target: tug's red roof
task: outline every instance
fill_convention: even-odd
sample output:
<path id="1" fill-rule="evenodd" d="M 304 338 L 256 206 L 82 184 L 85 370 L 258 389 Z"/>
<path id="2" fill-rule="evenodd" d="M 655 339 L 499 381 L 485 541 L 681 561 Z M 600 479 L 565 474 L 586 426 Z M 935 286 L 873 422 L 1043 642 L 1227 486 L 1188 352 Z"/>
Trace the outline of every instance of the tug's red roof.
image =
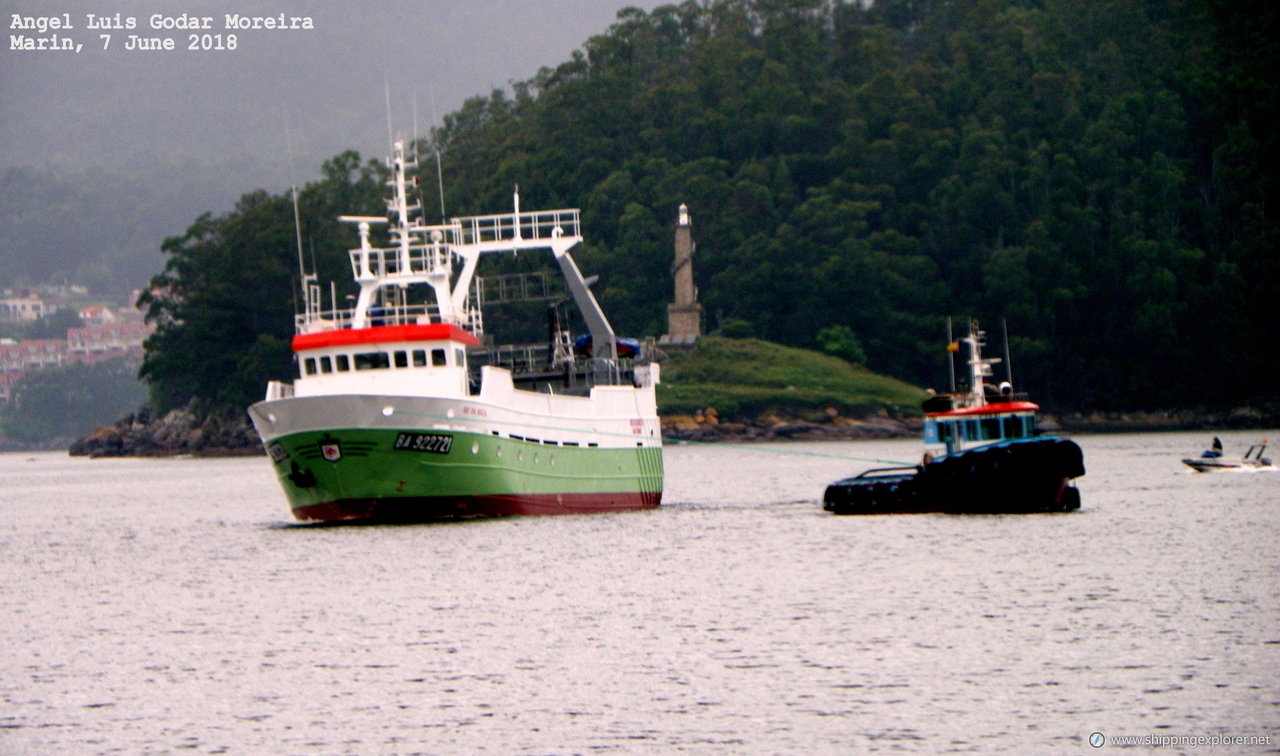
<path id="1" fill-rule="evenodd" d="M 1010 401 L 1008 402 L 994 402 L 981 407 L 975 407 L 956 409 L 942 412 L 926 413 L 927 417 L 933 418 L 978 416 L 1019 412 L 1033 412 L 1039 409 L 1038 405 L 1025 401 Z"/>

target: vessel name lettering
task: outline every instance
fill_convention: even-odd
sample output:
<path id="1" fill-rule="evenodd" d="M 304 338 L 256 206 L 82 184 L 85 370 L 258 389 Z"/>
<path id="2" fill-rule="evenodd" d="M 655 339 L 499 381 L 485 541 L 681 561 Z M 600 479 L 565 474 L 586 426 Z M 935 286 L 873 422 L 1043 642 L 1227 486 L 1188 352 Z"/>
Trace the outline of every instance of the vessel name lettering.
<path id="1" fill-rule="evenodd" d="M 488 415 L 486 408 L 463 407 L 462 412 L 467 415 L 471 415 L 481 417 L 487 417 Z"/>
<path id="2" fill-rule="evenodd" d="M 416 433 L 399 433 L 393 445 L 394 450 L 401 450 L 441 454 L 448 454 L 451 448 L 452 436 L 436 434 Z"/>

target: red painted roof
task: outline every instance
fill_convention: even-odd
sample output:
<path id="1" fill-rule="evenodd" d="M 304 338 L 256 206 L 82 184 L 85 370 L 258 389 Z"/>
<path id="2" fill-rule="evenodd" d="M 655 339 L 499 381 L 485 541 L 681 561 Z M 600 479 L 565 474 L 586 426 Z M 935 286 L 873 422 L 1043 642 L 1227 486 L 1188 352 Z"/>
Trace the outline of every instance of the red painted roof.
<path id="1" fill-rule="evenodd" d="M 927 417 L 935 418 L 956 417 L 963 417 L 1037 411 L 1039 407 L 1034 403 L 1023 401 L 989 403 L 982 407 L 965 408 L 933 413 L 926 413 Z"/>
<path id="2" fill-rule="evenodd" d="M 381 326 L 359 329 L 343 329 L 295 335 L 292 341 L 292 351 L 298 352 L 336 346 L 369 345 L 383 345 L 405 342 L 436 341 L 457 341 L 469 345 L 478 345 L 478 340 L 466 330 L 452 324 L 436 324 L 416 325 Z"/>

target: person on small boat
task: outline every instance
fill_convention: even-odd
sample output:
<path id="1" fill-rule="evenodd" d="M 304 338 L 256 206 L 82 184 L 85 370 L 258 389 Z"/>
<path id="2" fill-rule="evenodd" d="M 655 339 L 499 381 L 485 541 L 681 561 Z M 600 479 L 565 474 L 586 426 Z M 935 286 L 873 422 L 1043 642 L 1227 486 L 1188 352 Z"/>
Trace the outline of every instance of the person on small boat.
<path id="1" fill-rule="evenodd" d="M 1222 456 L 1223 450 L 1222 444 L 1219 438 L 1215 436 L 1212 442 L 1211 448 L 1202 453 L 1202 458 L 1218 458 Z"/>

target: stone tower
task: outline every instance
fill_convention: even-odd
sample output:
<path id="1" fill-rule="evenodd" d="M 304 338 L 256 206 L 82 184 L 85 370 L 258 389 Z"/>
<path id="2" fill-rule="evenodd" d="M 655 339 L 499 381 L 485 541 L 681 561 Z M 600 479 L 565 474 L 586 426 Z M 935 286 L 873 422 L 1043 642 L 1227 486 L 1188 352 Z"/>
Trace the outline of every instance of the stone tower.
<path id="1" fill-rule="evenodd" d="M 691 220 L 686 205 L 680 204 L 675 231 L 675 255 L 672 270 L 674 281 L 674 302 L 668 305 L 668 333 L 661 337 L 660 344 L 676 346 L 692 346 L 701 334 L 701 321 L 702 307 L 697 301 L 697 291 L 694 283 L 692 259 L 695 248 L 692 238 Z"/>

